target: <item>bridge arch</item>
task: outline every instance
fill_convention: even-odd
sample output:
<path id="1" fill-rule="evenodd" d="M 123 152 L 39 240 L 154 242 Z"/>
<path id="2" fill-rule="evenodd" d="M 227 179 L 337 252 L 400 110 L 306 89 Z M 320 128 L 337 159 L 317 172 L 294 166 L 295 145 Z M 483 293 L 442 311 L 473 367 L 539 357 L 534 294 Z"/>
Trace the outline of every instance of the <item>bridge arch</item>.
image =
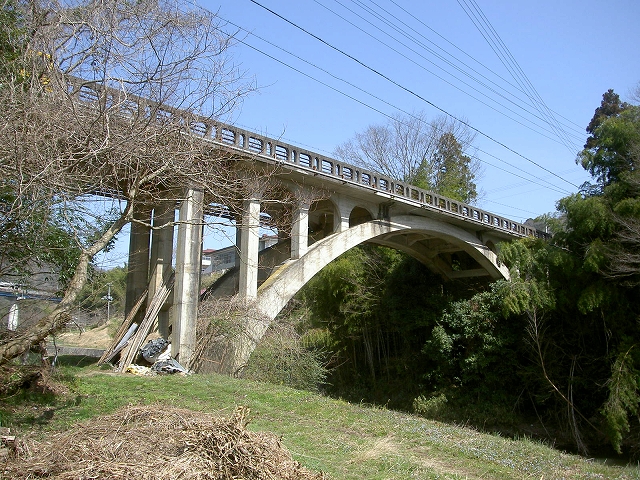
<path id="1" fill-rule="evenodd" d="M 304 256 L 296 260 L 288 260 L 275 269 L 271 275 L 258 289 L 258 307 L 267 319 L 274 319 L 296 293 L 317 273 L 334 259 L 357 245 L 369 241 L 404 251 L 437 271 L 440 267 L 425 248 L 416 248 L 419 238 L 441 240 L 453 250 L 463 252 L 475 261 L 479 267 L 476 273 L 487 274 L 495 279 L 509 278 L 508 268 L 498 262 L 496 254 L 469 232 L 456 226 L 428 218 L 408 215 L 404 215 L 388 220 L 373 220 L 356 225 L 344 231 L 335 233 L 312 245 Z"/>
<path id="2" fill-rule="evenodd" d="M 309 245 L 319 241 L 333 233 L 334 229 L 335 217 L 338 216 L 338 209 L 336 204 L 330 199 L 324 199 L 312 203 L 309 209 L 308 228 L 308 241 Z"/>
<path id="3" fill-rule="evenodd" d="M 279 265 L 258 289 L 256 308 L 262 313 L 246 318 L 245 333 L 248 340 L 238 345 L 234 355 L 232 371 L 240 369 L 246 364 L 251 354 L 267 330 L 271 322 L 297 292 L 317 273 L 329 263 L 345 252 L 362 243 L 369 241 L 389 246 L 405 251 L 433 268 L 438 266 L 424 249 L 417 248 L 418 245 L 426 246 L 421 239 L 439 240 L 457 251 L 464 252 L 478 264 L 484 273 L 496 279 L 509 277 L 508 269 L 504 265 L 500 265 L 494 252 L 480 242 L 475 235 L 459 227 L 427 217 L 404 215 L 385 220 L 372 220 L 335 233 L 311 245 L 305 254 L 297 259 L 290 259 Z"/>

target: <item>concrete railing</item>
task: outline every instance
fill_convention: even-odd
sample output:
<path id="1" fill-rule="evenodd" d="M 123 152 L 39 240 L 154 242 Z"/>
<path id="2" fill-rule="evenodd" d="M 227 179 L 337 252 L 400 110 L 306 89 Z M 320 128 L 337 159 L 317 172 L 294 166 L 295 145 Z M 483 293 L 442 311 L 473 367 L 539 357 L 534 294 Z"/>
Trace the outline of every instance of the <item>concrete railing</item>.
<path id="1" fill-rule="evenodd" d="M 143 116 L 148 119 L 154 117 L 159 122 L 178 124 L 190 134 L 245 153 L 249 155 L 306 171 L 311 175 L 323 175 L 355 186 L 368 188 L 390 198 L 417 204 L 421 207 L 459 218 L 516 236 L 525 237 L 545 237 L 549 235 L 530 226 L 516 222 L 457 200 L 451 199 L 371 171 L 297 147 L 273 138 L 265 136 L 178 109 L 159 104 L 152 101 L 95 83 L 72 77 L 69 82 L 69 93 L 83 104 L 101 104 L 106 108 L 113 108 L 122 116 Z"/>

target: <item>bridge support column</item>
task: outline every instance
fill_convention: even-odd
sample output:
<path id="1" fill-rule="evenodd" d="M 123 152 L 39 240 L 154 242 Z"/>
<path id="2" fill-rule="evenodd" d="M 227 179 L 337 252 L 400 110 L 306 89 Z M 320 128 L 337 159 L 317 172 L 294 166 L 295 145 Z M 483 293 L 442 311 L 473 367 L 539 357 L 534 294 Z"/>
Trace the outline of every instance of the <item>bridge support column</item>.
<path id="1" fill-rule="evenodd" d="M 334 231 L 339 232 L 343 232 L 349 229 L 349 217 L 337 216 L 334 227 Z"/>
<path id="2" fill-rule="evenodd" d="M 147 287 L 148 277 L 149 272 L 150 234 L 151 210 L 136 207 L 133 214 L 134 218 L 131 225 L 126 283 L 125 317 L 129 314 L 138 300 L 144 292 Z M 139 324 L 144 315 L 144 308 L 140 308 L 136 316 L 134 321 Z"/>
<path id="3" fill-rule="evenodd" d="M 334 216 L 334 232 L 343 232 L 349 229 L 350 223 L 349 223 L 351 211 L 356 205 L 352 200 L 343 196 L 336 196 L 335 199 L 337 210 L 336 214 Z"/>
<path id="4" fill-rule="evenodd" d="M 239 253 L 241 250 L 242 241 L 241 243 L 242 231 L 241 225 L 242 223 L 242 218 L 235 217 L 235 221 L 236 225 L 235 246 L 237 254 L 235 256 L 235 266 L 239 271 L 241 263 L 241 257 Z"/>
<path id="5" fill-rule="evenodd" d="M 239 296 L 246 301 L 252 301 L 256 299 L 257 295 L 258 271 L 259 233 L 260 200 L 256 198 L 252 198 L 244 201 L 242 218 L 240 228 L 240 258 L 239 281 Z"/>
<path id="6" fill-rule="evenodd" d="M 168 225 L 160 229 L 154 229 L 152 233 L 149 291 L 148 302 L 153 298 L 164 282 L 168 280 L 171 274 L 175 215 L 175 202 L 169 201 L 154 209 L 153 222 L 153 226 L 156 228 L 163 225 Z M 168 305 L 164 305 L 158 315 L 158 331 L 161 337 L 169 339 L 169 314 Z"/>
<path id="7" fill-rule="evenodd" d="M 197 312 L 199 297 L 203 228 L 203 205 L 204 195 L 202 190 L 189 188 L 186 197 L 180 205 L 177 245 L 175 282 L 174 289 L 174 303 L 172 307 L 173 319 L 172 344 L 172 353 L 185 368 L 189 367 L 195 346 L 196 335 Z"/>
<path id="8" fill-rule="evenodd" d="M 308 216 L 309 212 L 309 204 L 300 204 L 294 212 L 293 217 L 293 223 L 291 233 L 291 259 L 298 259 L 305 255 L 308 249 L 308 230 L 309 220 Z"/>

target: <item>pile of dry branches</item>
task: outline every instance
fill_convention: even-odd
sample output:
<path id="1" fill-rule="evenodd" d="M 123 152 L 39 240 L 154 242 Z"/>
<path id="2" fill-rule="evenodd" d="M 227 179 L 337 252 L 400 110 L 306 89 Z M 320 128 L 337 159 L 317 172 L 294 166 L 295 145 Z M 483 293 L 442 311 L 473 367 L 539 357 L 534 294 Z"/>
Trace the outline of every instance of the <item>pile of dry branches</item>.
<path id="1" fill-rule="evenodd" d="M 256 433 L 246 430 L 248 409 L 239 407 L 229 419 L 219 418 L 202 413 L 158 405 L 148 406 L 129 406 L 114 414 L 97 418 L 64 432 L 49 435 L 44 442 L 20 442 L 0 477 L 23 479 L 43 478 L 66 479 L 94 478 L 129 479 L 133 478 L 156 479 L 292 479 L 323 479 L 324 475 L 308 471 L 293 459 L 272 433 Z"/>

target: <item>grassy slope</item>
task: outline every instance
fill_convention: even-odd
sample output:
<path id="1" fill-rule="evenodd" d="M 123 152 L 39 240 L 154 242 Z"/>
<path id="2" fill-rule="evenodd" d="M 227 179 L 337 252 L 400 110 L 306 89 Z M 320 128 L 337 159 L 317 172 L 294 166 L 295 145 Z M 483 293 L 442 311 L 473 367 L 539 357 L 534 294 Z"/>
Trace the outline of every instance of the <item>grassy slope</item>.
<path id="1" fill-rule="evenodd" d="M 609 466 L 561 453 L 526 439 L 515 441 L 387 410 L 354 405 L 302 391 L 212 375 L 139 377 L 131 375 L 118 375 L 92 367 L 72 369 L 74 376 L 66 376 L 69 392 L 36 407 L 22 405 L 15 409 L 5 403 L 0 403 L 0 420 L 23 431 L 29 429 L 62 429 L 86 418 L 111 412 L 123 405 L 163 402 L 176 406 L 228 416 L 238 404 L 251 408 L 250 429 L 271 431 L 281 436 L 283 443 L 302 464 L 311 469 L 324 471 L 332 479 L 482 478 L 501 479 L 526 478 L 545 479 L 568 478 L 640 478 L 638 469 Z"/>

